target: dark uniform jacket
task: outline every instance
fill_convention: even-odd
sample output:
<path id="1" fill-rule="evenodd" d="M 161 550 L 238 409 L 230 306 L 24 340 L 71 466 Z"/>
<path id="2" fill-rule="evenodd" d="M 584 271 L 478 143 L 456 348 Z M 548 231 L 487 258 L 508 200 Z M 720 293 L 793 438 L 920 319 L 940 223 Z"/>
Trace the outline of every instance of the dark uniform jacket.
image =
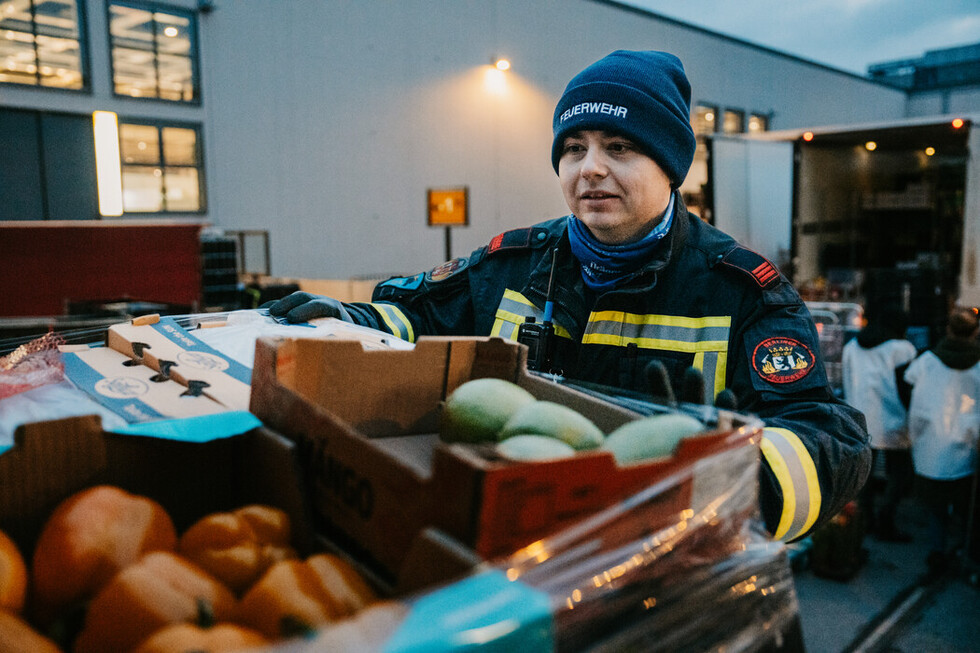
<path id="1" fill-rule="evenodd" d="M 541 323 L 551 274 L 552 250 L 557 247 L 553 320 L 556 332 L 553 369 L 568 377 L 644 392 L 646 383 L 645 367 L 650 360 L 660 359 L 675 380 L 691 365 L 702 371 L 708 398 L 729 387 L 737 396 L 739 412 L 757 414 L 766 424 L 762 444 L 761 503 L 766 525 L 777 539 L 796 540 L 830 517 L 858 492 L 870 470 L 870 452 L 863 414 L 834 398 L 818 350 L 818 336 L 809 314 L 795 289 L 768 261 L 687 212 L 677 194 L 672 227 L 654 258 L 627 282 L 599 295 L 586 287 L 566 235 L 566 217 L 501 234 L 466 258 L 455 258 L 426 273 L 390 279 L 376 286 L 371 303 L 344 304 L 354 321 L 414 341 L 421 335 L 495 335 L 516 340 L 518 326 L 532 315 Z"/>

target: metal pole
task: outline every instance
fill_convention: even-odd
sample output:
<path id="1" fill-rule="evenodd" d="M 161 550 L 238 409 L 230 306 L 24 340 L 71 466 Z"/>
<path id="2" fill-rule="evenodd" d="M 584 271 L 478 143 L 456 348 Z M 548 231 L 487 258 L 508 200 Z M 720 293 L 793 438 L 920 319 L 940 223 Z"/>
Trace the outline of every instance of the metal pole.
<path id="1" fill-rule="evenodd" d="M 451 250 L 451 227 L 446 225 L 445 230 L 445 258 L 444 260 L 448 261 L 452 259 Z"/>

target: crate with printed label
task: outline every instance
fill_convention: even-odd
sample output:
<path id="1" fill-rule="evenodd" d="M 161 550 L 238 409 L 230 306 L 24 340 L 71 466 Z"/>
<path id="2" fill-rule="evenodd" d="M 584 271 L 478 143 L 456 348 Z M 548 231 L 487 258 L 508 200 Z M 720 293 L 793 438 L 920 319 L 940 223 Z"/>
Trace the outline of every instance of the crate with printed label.
<path id="1" fill-rule="evenodd" d="M 515 462 L 502 459 L 485 446 L 442 442 L 438 435 L 443 404 L 456 388 L 472 379 L 491 377 L 516 383 L 538 399 L 567 406 L 587 417 L 605 434 L 643 415 L 526 371 L 526 347 L 499 338 L 422 337 L 413 349 L 369 351 L 354 341 L 260 338 L 257 343 L 250 410 L 272 428 L 297 442 L 304 461 L 318 530 L 372 565 L 381 576 L 404 584 L 404 574 L 432 544 L 433 529 L 447 534 L 484 560 L 510 554 L 548 535 L 575 524 L 662 479 L 680 474 L 684 480 L 657 497 L 661 521 L 644 524 L 652 532 L 687 512 L 700 514 L 742 477 L 757 470 L 761 424 L 753 418 L 723 411 L 706 410 L 703 430 L 681 441 L 672 455 L 629 465 L 619 465 L 609 451 L 581 451 L 570 457 L 539 462 Z M 757 514 L 754 497 L 735 521 L 737 525 Z"/>

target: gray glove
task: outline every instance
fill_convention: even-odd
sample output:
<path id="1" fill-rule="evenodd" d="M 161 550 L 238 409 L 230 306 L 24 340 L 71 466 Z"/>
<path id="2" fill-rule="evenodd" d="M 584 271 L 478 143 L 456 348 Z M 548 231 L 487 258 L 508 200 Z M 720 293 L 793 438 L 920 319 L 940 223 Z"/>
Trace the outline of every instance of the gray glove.
<path id="1" fill-rule="evenodd" d="M 354 322 L 340 301 L 330 297 L 311 294 L 306 292 L 298 291 L 276 301 L 263 304 L 262 308 L 268 308 L 270 314 L 274 317 L 285 317 L 290 323 L 303 323 L 315 318 L 330 317 L 339 319 L 350 323 Z"/>

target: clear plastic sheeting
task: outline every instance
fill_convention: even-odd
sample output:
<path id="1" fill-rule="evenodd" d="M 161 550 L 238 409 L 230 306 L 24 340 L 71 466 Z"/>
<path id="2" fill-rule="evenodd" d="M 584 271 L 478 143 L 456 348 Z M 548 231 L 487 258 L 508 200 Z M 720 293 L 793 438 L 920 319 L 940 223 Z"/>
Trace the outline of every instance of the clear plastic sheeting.
<path id="1" fill-rule="evenodd" d="M 109 430 L 125 427 L 128 423 L 121 417 L 97 402 L 67 379 L 31 389 L 0 400 L 0 454 L 14 444 L 14 434 L 18 426 L 31 423 L 55 420 L 70 417 L 95 414 L 100 416 L 104 427 Z"/>
<path id="2" fill-rule="evenodd" d="M 469 576 L 374 611 L 370 609 L 343 623 L 322 629 L 312 641 L 288 643 L 274 650 L 284 652 L 349 650 L 353 641 L 361 652 L 554 650 L 559 651 L 661 651 L 668 652 L 781 650 L 784 635 L 796 622 L 798 606 L 786 548 L 765 535 L 757 510 L 758 438 L 752 438 L 745 446 L 699 460 L 617 504 L 565 530 L 530 545 L 508 557 L 482 564 Z"/>
<path id="3" fill-rule="evenodd" d="M 784 546 L 770 541 L 757 518 L 757 460 L 743 451 L 723 454 L 715 460 L 703 460 L 569 530 L 520 551 L 508 561 L 507 576 L 544 591 L 552 598 L 556 651 L 700 651 L 705 650 L 752 651 L 772 641 L 798 613 L 795 592 Z M 701 474 L 727 474 L 730 480 L 720 493 L 698 506 L 668 514 L 662 509 Z"/>
<path id="4" fill-rule="evenodd" d="M 9 354 L 0 358 L 0 400 L 4 398 L 51 383 L 56 383 L 64 378 L 64 367 L 59 355 L 58 346 L 64 342 L 57 334 L 48 333 L 18 347 Z"/>

